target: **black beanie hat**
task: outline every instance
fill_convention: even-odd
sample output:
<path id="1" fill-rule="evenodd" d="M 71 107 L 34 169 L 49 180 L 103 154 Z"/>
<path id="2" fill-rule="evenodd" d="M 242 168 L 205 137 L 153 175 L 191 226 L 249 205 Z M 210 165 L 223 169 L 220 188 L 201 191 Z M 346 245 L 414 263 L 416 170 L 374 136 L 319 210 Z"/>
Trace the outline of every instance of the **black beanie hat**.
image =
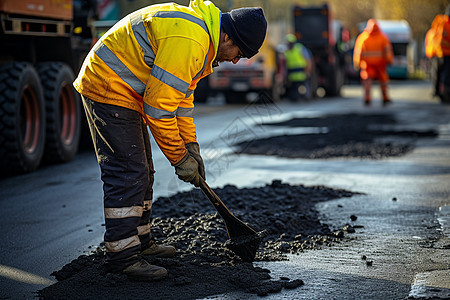
<path id="1" fill-rule="evenodd" d="M 224 30 L 243 53 L 245 57 L 250 58 L 258 52 L 265 38 L 267 27 L 267 22 L 264 16 L 262 8 L 248 8 L 241 8 L 232 10 L 228 13 L 223 13 L 221 19 L 222 26 Z"/>

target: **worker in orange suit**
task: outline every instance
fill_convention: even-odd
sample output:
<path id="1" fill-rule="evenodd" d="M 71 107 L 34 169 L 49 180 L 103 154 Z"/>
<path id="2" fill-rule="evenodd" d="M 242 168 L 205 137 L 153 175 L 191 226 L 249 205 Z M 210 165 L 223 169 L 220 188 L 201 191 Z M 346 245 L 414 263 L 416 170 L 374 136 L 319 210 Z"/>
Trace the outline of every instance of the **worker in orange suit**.
<path id="1" fill-rule="evenodd" d="M 440 94 L 442 102 L 446 103 L 450 103 L 450 5 L 446 8 L 446 13 L 444 16 L 442 26 L 442 34 L 440 42 L 440 46 L 442 51 L 443 59 L 442 71 L 440 81 Z"/>
<path id="2" fill-rule="evenodd" d="M 445 21 L 445 15 L 439 14 L 435 16 L 435 17 L 430 28 L 427 32 L 425 38 L 425 55 L 430 59 L 431 63 L 431 78 L 433 83 L 434 93 L 433 97 L 439 95 L 440 76 L 442 71 L 443 59 L 443 55 L 441 46 L 441 42 L 443 26 L 442 26 Z"/>
<path id="3" fill-rule="evenodd" d="M 385 105 L 391 102 L 387 90 L 389 78 L 386 67 L 393 62 L 393 52 L 391 43 L 388 37 L 383 33 L 374 19 L 369 19 L 366 27 L 362 33 L 356 39 L 353 57 L 353 61 L 355 69 L 359 69 L 365 95 L 364 100 L 365 105 L 370 105 L 371 101 L 370 93 L 373 80 L 378 78 L 383 96 L 383 104 Z"/>

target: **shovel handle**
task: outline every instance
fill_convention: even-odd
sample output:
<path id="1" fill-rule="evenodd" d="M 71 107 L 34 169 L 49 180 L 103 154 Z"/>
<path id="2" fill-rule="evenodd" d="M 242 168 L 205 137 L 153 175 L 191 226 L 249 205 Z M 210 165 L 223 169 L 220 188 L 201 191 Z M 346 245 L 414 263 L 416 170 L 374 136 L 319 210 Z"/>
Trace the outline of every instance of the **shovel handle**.
<path id="1" fill-rule="evenodd" d="M 232 214 L 221 200 L 209 186 L 204 179 L 200 176 L 199 186 L 203 192 L 214 206 L 221 216 L 224 218 L 228 216 L 233 215 Z"/>
<path id="2" fill-rule="evenodd" d="M 200 177 L 199 187 L 201 188 L 203 192 L 213 205 L 222 218 L 225 224 L 227 231 L 229 239 L 238 238 L 244 236 L 257 236 L 257 232 L 255 230 L 232 214 L 225 205 L 215 193 L 208 185 L 203 178 Z"/>

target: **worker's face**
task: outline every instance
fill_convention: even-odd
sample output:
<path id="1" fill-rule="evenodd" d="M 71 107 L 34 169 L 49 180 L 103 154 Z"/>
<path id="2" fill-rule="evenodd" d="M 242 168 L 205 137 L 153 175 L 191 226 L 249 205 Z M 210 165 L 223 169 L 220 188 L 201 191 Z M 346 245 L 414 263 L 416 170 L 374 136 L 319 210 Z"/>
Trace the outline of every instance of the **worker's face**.
<path id="1" fill-rule="evenodd" d="M 219 43 L 218 50 L 213 66 L 217 66 L 220 63 L 226 61 L 231 62 L 235 65 L 240 59 L 244 57 L 242 52 L 239 48 L 233 41 L 225 32 Z"/>

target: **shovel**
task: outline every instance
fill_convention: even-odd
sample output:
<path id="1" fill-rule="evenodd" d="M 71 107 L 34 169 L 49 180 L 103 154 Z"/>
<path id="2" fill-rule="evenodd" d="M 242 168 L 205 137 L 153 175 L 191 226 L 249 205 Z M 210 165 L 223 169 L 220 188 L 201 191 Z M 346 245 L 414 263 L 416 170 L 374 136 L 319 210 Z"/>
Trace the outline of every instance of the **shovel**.
<path id="1" fill-rule="evenodd" d="M 228 248 L 241 258 L 243 261 L 250 262 L 254 261 L 256 254 L 256 252 L 262 239 L 265 235 L 265 231 L 257 232 L 248 225 L 240 220 L 230 212 L 226 206 L 209 186 L 204 179 L 200 177 L 200 188 L 213 205 L 224 220 L 229 239 L 226 243 L 226 247 Z"/>

